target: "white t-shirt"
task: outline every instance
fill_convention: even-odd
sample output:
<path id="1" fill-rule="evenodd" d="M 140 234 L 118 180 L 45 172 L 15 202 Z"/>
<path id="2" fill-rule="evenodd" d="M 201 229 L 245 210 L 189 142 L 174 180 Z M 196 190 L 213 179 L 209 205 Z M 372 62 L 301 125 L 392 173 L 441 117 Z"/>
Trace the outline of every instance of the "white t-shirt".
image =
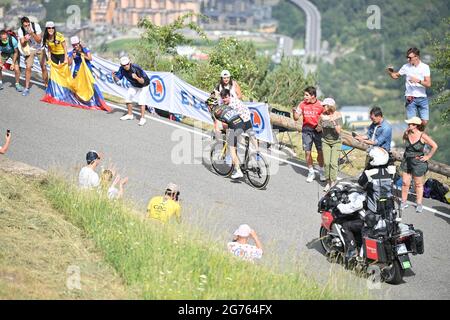
<path id="1" fill-rule="evenodd" d="M 37 50 L 43 49 L 42 48 L 42 40 L 41 43 L 37 43 L 32 36 L 31 36 L 29 40 L 30 48 Z M 41 28 L 38 23 L 34 23 L 35 31 L 36 35 L 40 35 L 42 32 Z M 17 34 L 19 40 L 25 36 L 22 30 L 22 28 L 19 28 Z M 30 29 L 33 30 L 31 23 L 30 24 Z"/>
<path id="2" fill-rule="evenodd" d="M 411 76 L 415 77 L 423 81 L 425 78 L 430 76 L 430 69 L 428 65 L 422 62 L 420 62 L 418 66 L 414 66 L 410 63 L 403 65 L 399 72 L 400 76 L 406 76 L 405 85 L 406 87 L 405 96 L 422 97 L 427 97 L 426 88 L 422 85 L 418 83 L 413 83 L 409 80 Z"/>
<path id="3" fill-rule="evenodd" d="M 100 180 L 98 174 L 91 168 L 87 166 L 82 168 L 79 174 L 79 184 L 80 188 L 86 189 L 90 189 L 95 188 L 99 186 Z"/>
<path id="4" fill-rule="evenodd" d="M 110 187 L 107 192 L 107 195 L 110 200 L 117 199 L 119 194 L 119 190 L 118 189 L 114 187 Z"/>
<path id="5" fill-rule="evenodd" d="M 237 242 L 229 242 L 228 245 L 228 251 L 234 255 L 235 256 L 247 261 L 252 261 L 255 259 L 261 259 L 263 253 L 262 249 L 260 249 L 253 245 L 245 244 L 241 244 Z"/>

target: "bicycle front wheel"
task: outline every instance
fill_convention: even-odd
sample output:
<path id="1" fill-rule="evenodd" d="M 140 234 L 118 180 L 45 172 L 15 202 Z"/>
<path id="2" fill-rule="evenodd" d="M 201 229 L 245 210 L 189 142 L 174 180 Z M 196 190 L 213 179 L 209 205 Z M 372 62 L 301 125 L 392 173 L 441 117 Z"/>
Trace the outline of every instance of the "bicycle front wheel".
<path id="1" fill-rule="evenodd" d="M 227 150 L 223 142 L 217 142 L 212 146 L 210 154 L 210 158 L 212 167 L 216 173 L 222 176 L 229 176 L 233 169 L 232 161 L 230 156 L 227 157 Z"/>
<path id="2" fill-rule="evenodd" d="M 269 173 L 269 166 L 267 162 L 261 154 L 253 153 L 248 156 L 247 162 L 247 169 L 246 174 L 249 181 L 252 186 L 258 189 L 262 189 L 266 187 L 269 181 L 270 176 Z"/>

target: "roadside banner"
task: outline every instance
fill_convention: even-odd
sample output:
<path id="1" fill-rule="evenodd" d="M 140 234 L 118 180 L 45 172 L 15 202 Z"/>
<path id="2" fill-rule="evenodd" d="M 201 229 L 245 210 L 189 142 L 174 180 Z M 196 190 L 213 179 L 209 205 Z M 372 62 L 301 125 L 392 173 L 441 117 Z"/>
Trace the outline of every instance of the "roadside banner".
<path id="1" fill-rule="evenodd" d="M 146 99 L 148 106 L 167 111 L 174 114 L 179 114 L 200 121 L 207 123 L 212 124 L 212 120 L 207 108 L 205 101 L 210 94 L 193 86 L 182 80 L 172 73 L 166 72 L 155 72 L 145 71 L 150 79 L 150 83 Z M 111 73 L 119 70 L 120 65 L 104 59 L 93 54 L 93 60 L 91 63 L 96 84 L 102 93 L 123 98 L 126 96 L 127 91 L 130 87 L 130 83 L 124 78 L 118 82 L 114 81 Z M 256 102 L 242 102 L 250 109 L 252 122 L 254 130 L 258 139 L 271 143 L 273 143 L 272 127 L 270 121 L 270 116 L 267 104 Z M 40 72 L 39 61 L 36 59 L 32 70 Z"/>

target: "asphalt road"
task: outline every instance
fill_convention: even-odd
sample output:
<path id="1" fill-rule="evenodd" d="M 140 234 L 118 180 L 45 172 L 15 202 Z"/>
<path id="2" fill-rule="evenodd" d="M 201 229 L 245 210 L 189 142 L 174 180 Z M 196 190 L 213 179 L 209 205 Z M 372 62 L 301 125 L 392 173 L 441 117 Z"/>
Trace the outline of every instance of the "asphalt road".
<path id="1" fill-rule="evenodd" d="M 0 131 L 11 129 L 13 137 L 7 157 L 45 169 L 55 168 L 76 178 L 79 168 L 84 165 L 86 152 L 92 148 L 105 154 L 104 166 L 110 158 L 121 172 L 131 178 L 125 192 L 143 208 L 150 197 L 161 193 L 168 182 L 174 182 L 180 185 L 184 219 L 218 239 L 228 239 L 239 224 L 247 223 L 257 231 L 265 247 L 264 263 L 272 264 L 274 258 L 292 260 L 294 256 L 299 258 L 307 273 L 322 282 L 328 279 L 330 268 L 339 271 L 341 267 L 328 264 L 317 242 L 320 219 L 316 205 L 322 189 L 316 181 L 310 184 L 305 182 L 306 171 L 297 165 L 273 161 L 276 168 L 279 163 L 279 171 L 273 174 L 266 190 L 258 191 L 245 182 L 234 182 L 216 175 L 210 171 L 208 163 L 201 161 L 201 148 L 195 163 L 189 161 L 181 162 L 181 158 L 191 159 L 188 153 L 195 154 L 194 147 L 182 148 L 200 137 L 173 126 L 173 122 L 150 119 L 144 127 L 139 127 L 136 121 L 119 121 L 123 111 L 117 110 L 110 114 L 42 103 L 43 89 L 33 85 L 30 96 L 24 97 L 15 92 L 9 78 L 4 78 L 5 90 L 0 91 Z M 386 299 L 450 299 L 450 219 L 427 211 L 420 215 L 410 208 L 405 213 L 404 221 L 413 224 L 424 231 L 426 248 L 424 255 L 412 257 L 413 273 L 407 275 L 403 284 L 396 286 L 383 284 L 379 290 L 369 290 L 376 297 Z M 450 211 L 449 205 L 427 200 L 424 204 L 448 215 Z M 355 288 L 364 288 L 366 282 L 348 272 L 343 272 Z M 207 151 L 208 144 L 205 140 L 203 148 Z M 180 137 L 184 137 L 185 143 L 180 143 Z"/>
<path id="2" fill-rule="evenodd" d="M 319 11 L 316 6 L 309 1 L 305 0 L 289 0 L 294 4 L 304 11 L 306 15 L 306 33 L 305 46 L 306 54 L 309 55 L 319 56 L 321 49 L 321 15 Z"/>

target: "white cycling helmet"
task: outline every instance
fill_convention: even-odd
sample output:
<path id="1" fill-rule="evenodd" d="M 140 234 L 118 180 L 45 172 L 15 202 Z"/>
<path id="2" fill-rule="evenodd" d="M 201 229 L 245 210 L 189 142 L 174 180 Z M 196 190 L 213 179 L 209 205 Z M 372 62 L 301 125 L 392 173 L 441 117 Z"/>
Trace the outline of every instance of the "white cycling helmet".
<path id="1" fill-rule="evenodd" d="M 370 165 L 374 166 L 374 167 L 386 165 L 387 164 L 389 160 L 389 156 L 388 152 L 384 149 L 380 147 L 371 147 L 368 153 L 369 157 L 371 158 Z"/>

